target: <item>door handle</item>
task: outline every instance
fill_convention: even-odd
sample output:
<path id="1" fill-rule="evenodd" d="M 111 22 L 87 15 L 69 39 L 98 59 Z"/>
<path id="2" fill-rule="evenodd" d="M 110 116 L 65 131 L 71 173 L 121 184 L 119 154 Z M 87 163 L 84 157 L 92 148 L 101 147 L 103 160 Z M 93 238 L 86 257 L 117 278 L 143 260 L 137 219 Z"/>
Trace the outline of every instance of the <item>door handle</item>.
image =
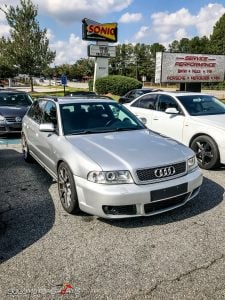
<path id="1" fill-rule="evenodd" d="M 160 120 L 156 117 L 154 117 L 153 120 Z"/>

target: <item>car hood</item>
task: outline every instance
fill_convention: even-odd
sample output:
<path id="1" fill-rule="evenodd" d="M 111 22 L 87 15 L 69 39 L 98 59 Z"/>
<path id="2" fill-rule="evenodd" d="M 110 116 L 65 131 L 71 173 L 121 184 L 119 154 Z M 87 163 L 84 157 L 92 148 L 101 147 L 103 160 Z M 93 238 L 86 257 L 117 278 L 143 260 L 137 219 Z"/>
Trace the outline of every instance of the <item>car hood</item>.
<path id="1" fill-rule="evenodd" d="M 196 120 L 194 121 L 200 122 L 205 125 L 212 126 L 213 126 L 217 128 L 221 128 L 219 129 L 225 130 L 225 114 L 218 114 L 216 115 L 198 116 L 192 116 L 191 119 Z"/>
<path id="2" fill-rule="evenodd" d="M 134 131 L 129 131 L 104 133 L 75 136 L 66 136 L 67 140 L 76 148 L 83 152 L 100 166 L 104 170 L 121 170 L 143 168 L 161 165 L 166 165 L 171 163 L 183 161 L 194 154 L 192 150 L 185 146 L 171 139 L 159 135 L 148 130 L 138 130 Z"/>
<path id="3" fill-rule="evenodd" d="M 9 116 L 16 116 L 14 117 L 18 116 L 23 117 L 25 114 L 28 108 L 29 107 L 23 106 L 0 106 L 0 114 L 6 117 Z"/>

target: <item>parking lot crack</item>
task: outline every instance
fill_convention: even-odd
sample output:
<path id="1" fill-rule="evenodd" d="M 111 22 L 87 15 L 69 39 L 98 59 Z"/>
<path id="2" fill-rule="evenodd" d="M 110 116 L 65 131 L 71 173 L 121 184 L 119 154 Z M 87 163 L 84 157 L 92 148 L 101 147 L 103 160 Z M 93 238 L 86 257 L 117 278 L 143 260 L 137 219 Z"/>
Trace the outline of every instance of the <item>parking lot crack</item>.
<path id="1" fill-rule="evenodd" d="M 182 279 L 182 278 L 192 274 L 193 273 L 200 270 L 206 270 L 208 269 L 220 260 L 224 259 L 225 255 L 223 254 L 220 255 L 220 256 L 205 264 L 201 266 L 195 268 L 187 272 L 182 274 L 174 279 L 170 280 L 173 281 L 177 280 L 178 281 Z"/>
<path id="2" fill-rule="evenodd" d="M 185 273 L 183 273 L 174 278 L 162 280 L 155 284 L 153 287 L 146 291 L 140 290 L 140 292 L 128 298 L 129 300 L 136 299 L 136 297 L 145 296 L 151 296 L 152 293 L 157 290 L 159 286 L 165 283 L 172 283 L 176 281 L 179 281 L 187 276 L 191 275 L 196 272 L 200 270 L 206 270 L 213 266 L 213 265 L 219 261 L 224 259 L 225 255 L 225 254 L 221 254 L 220 256 L 207 263 L 203 265 L 190 270 Z"/>

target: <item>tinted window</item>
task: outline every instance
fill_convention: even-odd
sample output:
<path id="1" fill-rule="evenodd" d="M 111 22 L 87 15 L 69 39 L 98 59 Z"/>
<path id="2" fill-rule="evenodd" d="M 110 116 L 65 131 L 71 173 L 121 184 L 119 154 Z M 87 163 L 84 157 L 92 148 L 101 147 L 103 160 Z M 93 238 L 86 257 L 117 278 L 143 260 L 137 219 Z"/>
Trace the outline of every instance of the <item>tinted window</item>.
<path id="1" fill-rule="evenodd" d="M 138 107 L 148 109 L 155 109 L 155 104 L 157 99 L 157 95 L 152 94 L 150 95 L 146 95 L 140 98 L 131 105 L 133 107 Z"/>
<path id="2" fill-rule="evenodd" d="M 42 120 L 44 107 L 46 103 L 46 101 L 35 101 L 29 110 L 27 115 L 36 122 L 40 124 Z"/>
<path id="3" fill-rule="evenodd" d="M 131 106 L 134 107 L 139 107 L 140 99 L 139 99 L 133 103 L 132 104 Z"/>
<path id="4" fill-rule="evenodd" d="M 0 106 L 30 106 L 32 103 L 31 97 L 29 95 L 21 93 L 15 94 L 17 93 L 2 93 L 1 91 L 0 96 Z"/>
<path id="5" fill-rule="evenodd" d="M 42 123 L 54 123 L 52 124 L 57 125 L 57 121 L 56 108 L 56 104 L 54 102 L 50 101 L 48 101 L 44 109 L 44 113 Z"/>
<path id="6" fill-rule="evenodd" d="M 139 107 L 142 108 L 149 109 L 153 109 L 153 110 L 155 109 L 156 95 L 146 95 L 148 96 L 144 96 L 140 99 L 139 103 Z"/>
<path id="7" fill-rule="evenodd" d="M 225 114 L 225 104 L 216 98 L 212 96 L 204 95 L 198 94 L 200 95 L 189 95 L 179 96 L 177 97 L 186 109 L 190 115 L 202 115 L 221 114 Z"/>
<path id="8" fill-rule="evenodd" d="M 159 111 L 163 111 L 163 112 L 168 108 L 177 108 L 175 109 L 179 110 L 179 107 L 177 102 L 171 97 L 167 95 L 160 95 L 157 103 L 157 110 Z"/>
<path id="9" fill-rule="evenodd" d="M 132 91 L 129 95 L 130 100 L 131 99 L 135 99 L 137 95 L 136 96 L 136 91 Z"/>

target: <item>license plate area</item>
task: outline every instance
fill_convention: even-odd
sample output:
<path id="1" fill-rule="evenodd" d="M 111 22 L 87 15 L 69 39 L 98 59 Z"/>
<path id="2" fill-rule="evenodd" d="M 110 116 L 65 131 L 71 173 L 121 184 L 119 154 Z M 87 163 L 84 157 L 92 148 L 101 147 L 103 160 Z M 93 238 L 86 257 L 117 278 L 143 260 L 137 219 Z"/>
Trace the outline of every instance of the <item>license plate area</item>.
<path id="1" fill-rule="evenodd" d="M 188 184 L 187 183 L 183 183 L 185 184 L 182 184 L 175 186 L 163 189 L 156 190 L 151 192 L 150 195 L 151 202 L 159 201 L 160 200 L 164 200 L 164 199 L 173 197 L 186 193 L 188 188 Z"/>

